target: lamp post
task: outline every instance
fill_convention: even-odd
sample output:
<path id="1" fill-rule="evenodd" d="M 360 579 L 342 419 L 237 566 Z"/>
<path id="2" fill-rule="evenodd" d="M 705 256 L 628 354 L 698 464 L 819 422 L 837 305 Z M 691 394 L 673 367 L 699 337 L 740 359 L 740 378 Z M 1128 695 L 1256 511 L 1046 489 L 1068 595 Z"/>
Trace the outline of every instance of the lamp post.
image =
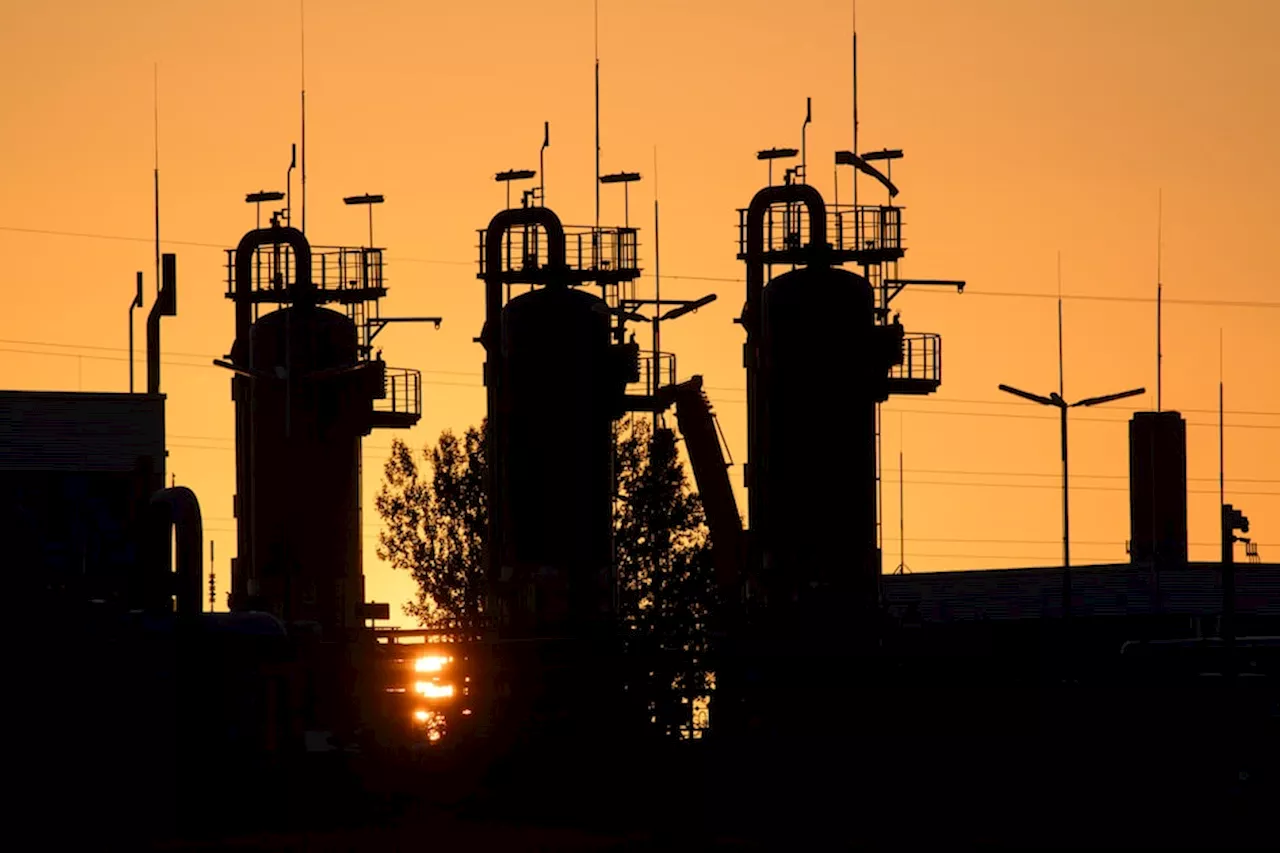
<path id="1" fill-rule="evenodd" d="M 1089 407 L 1143 394 L 1146 388 L 1139 388 L 1108 395 L 1087 398 L 1068 404 L 1059 393 L 1054 392 L 1046 397 L 1001 384 L 999 390 L 1039 404 L 1058 408 L 1060 413 L 1063 498 L 1063 575 L 1062 601 L 1064 621 L 1069 622 L 1071 613 L 1071 585 L 1069 531 L 1069 489 L 1067 409 L 1077 407 Z"/>
<path id="2" fill-rule="evenodd" d="M 624 227 L 629 228 L 629 184 L 640 180 L 641 176 L 638 172 L 620 172 L 601 176 L 598 181 L 602 184 L 607 184 L 622 183 L 624 188 Z"/>
<path id="3" fill-rule="evenodd" d="M 506 185 L 506 208 L 511 209 L 510 199 L 511 182 L 518 180 L 525 180 L 534 178 L 537 173 L 533 170 L 506 170 L 495 175 L 495 181 Z"/>
<path id="4" fill-rule="evenodd" d="M 346 205 L 366 205 L 368 209 L 369 239 L 369 248 L 372 249 L 374 245 L 373 240 L 373 205 L 384 203 L 385 199 L 383 195 L 379 194 L 366 194 L 362 195 L 345 197 L 343 200 Z"/>
<path id="5" fill-rule="evenodd" d="M 792 148 L 773 148 L 757 151 L 757 159 L 768 161 L 769 186 L 773 186 L 773 160 L 794 158 L 800 153 L 798 149 Z"/>
<path id="6" fill-rule="evenodd" d="M 245 198 L 246 203 L 251 203 L 256 205 L 256 218 L 255 227 L 261 229 L 261 203 L 282 200 L 285 198 L 285 194 L 277 191 L 260 191 L 252 193 L 248 193 Z"/>

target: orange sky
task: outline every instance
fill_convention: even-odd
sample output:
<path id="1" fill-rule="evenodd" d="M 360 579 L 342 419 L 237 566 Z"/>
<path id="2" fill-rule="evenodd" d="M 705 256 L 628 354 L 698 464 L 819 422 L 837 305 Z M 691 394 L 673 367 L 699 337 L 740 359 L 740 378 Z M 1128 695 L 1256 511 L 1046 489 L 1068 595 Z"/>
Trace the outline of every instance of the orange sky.
<path id="1" fill-rule="evenodd" d="M 1257 2 L 965 2 L 946 0 L 864 0 L 859 6 L 860 148 L 903 147 L 894 175 L 907 208 L 905 276 L 967 278 L 967 293 L 907 292 L 895 302 L 908 329 L 944 334 L 944 385 L 936 396 L 886 405 L 886 568 L 898 564 L 896 454 L 905 443 L 907 563 L 913 570 L 1047 564 L 1060 561 L 1060 490 L 1056 415 L 997 393 L 1001 381 L 1042 393 L 1056 388 L 1055 253 L 1062 251 L 1068 399 L 1155 383 L 1156 198 L 1164 197 L 1165 403 L 1188 417 L 1191 558 L 1216 558 L 1218 330 L 1225 334 L 1228 499 L 1246 510 L 1264 558 L 1280 558 L 1280 389 L 1269 328 L 1280 320 L 1280 297 L 1270 255 L 1280 191 L 1280 3 Z M 200 494 L 223 591 L 233 547 L 230 377 L 208 363 L 231 345 L 232 306 L 224 297 L 223 253 L 254 222 L 244 192 L 283 187 L 291 142 L 298 140 L 299 12 L 297 3 L 9 2 L 0 34 L 0 227 L 9 309 L 0 315 L 0 388 L 126 390 L 126 315 L 135 269 L 151 270 L 152 66 L 158 62 L 162 235 L 179 257 L 179 315 L 164 325 L 171 471 Z M 482 417 L 481 287 L 475 277 L 475 234 L 504 201 L 494 171 L 536 166 L 543 120 L 551 121 L 546 198 L 567 223 L 592 221 L 592 2 L 455 4 L 309 0 L 305 17 L 308 103 L 308 235 L 315 244 L 363 242 L 366 220 L 340 203 L 348 193 L 383 192 L 375 228 L 391 267 L 385 314 L 444 314 L 444 327 L 392 327 L 380 336 L 388 363 L 423 369 L 427 412 L 407 438 L 417 446 Z M 703 373 L 735 456 L 745 456 L 740 278 L 734 214 L 765 181 L 755 149 L 798 145 L 806 95 L 814 98 L 809 140 L 811 181 L 831 197 L 831 150 L 851 145 L 850 8 L 848 2 L 600 2 L 600 6 L 602 170 L 642 172 L 631 202 L 648 270 L 655 145 L 660 175 L 664 295 L 720 294 L 720 302 L 663 329 L 684 376 Z M 1073 562 L 1123 561 L 1128 537 L 1126 403 L 1082 413 L 1071 433 Z M 370 598 L 404 602 L 411 582 L 376 562 L 373 502 L 391 434 L 378 432 L 365 443 L 366 565 Z M 605 189 L 603 219 L 621 220 L 621 194 Z M 32 230 L 104 235 L 135 240 L 45 235 Z M 839 425 L 830 425 L 831 453 L 841 453 Z"/>

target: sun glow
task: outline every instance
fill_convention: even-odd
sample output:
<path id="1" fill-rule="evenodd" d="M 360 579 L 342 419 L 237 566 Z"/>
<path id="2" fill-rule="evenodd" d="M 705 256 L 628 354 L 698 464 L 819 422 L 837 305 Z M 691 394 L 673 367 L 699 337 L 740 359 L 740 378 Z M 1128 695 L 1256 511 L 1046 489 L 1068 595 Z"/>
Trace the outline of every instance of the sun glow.
<path id="1" fill-rule="evenodd" d="M 452 661 L 452 657 L 441 655 L 426 655 L 415 660 L 414 667 L 415 671 L 421 673 L 442 671 L 445 666 Z"/>
<path id="2" fill-rule="evenodd" d="M 417 682 L 415 686 L 415 691 L 425 697 L 434 699 L 449 698 L 453 697 L 455 691 L 453 684 L 437 684 L 430 682 Z"/>

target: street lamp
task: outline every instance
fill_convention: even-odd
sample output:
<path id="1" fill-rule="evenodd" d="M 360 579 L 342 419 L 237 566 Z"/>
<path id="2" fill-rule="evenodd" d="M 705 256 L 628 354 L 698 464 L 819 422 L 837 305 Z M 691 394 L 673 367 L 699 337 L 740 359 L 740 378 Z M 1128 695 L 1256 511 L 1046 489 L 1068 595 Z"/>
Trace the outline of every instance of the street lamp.
<path id="1" fill-rule="evenodd" d="M 792 148 L 772 148 L 757 152 L 757 159 L 768 161 L 769 173 L 769 186 L 773 185 L 772 171 L 773 167 L 773 160 L 794 158 L 800 153 L 798 149 Z"/>
<path id="2" fill-rule="evenodd" d="M 662 322 L 675 319 L 693 312 L 715 301 L 718 297 L 713 292 L 697 299 L 624 299 L 616 313 L 624 319 L 637 322 L 650 322 L 652 331 L 652 377 L 650 381 L 650 393 L 656 395 L 661 386 L 660 364 L 661 346 L 660 327 Z M 635 308 L 649 306 L 654 308 L 654 316 L 650 318 L 634 312 Z M 663 306 L 668 306 L 669 310 L 663 312 Z"/>
<path id="3" fill-rule="evenodd" d="M 343 200 L 346 205 L 368 205 L 369 233 L 369 248 L 372 249 L 374 245 L 373 240 L 373 216 L 372 211 L 374 205 L 384 203 L 385 199 L 381 194 L 364 194 L 364 195 L 345 197 Z"/>
<path id="4" fill-rule="evenodd" d="M 611 174 L 600 176 L 599 180 L 601 184 L 607 184 L 622 183 L 624 187 L 624 227 L 629 227 L 629 183 L 641 180 L 641 175 L 637 172 L 619 172 Z"/>
<path id="5" fill-rule="evenodd" d="M 262 201 L 269 202 L 282 200 L 286 197 L 284 193 L 276 191 L 260 191 L 252 193 L 248 193 L 245 198 L 246 203 L 252 203 L 256 205 L 256 228 L 260 229 L 261 225 L 260 214 Z"/>
<path id="6" fill-rule="evenodd" d="M 1060 412 L 1061 434 L 1061 455 L 1063 467 L 1063 588 L 1062 592 L 1064 620 L 1069 620 L 1071 611 L 1071 587 L 1069 533 L 1068 449 L 1067 420 L 1067 409 L 1077 407 L 1089 407 L 1143 394 L 1146 388 L 1139 388 L 1108 395 L 1086 398 L 1073 403 L 1067 403 L 1061 395 L 1055 392 L 1046 397 L 1001 384 L 999 390 L 1039 404 L 1058 408 Z"/>
<path id="7" fill-rule="evenodd" d="M 511 209 L 510 196 L 511 182 L 518 180 L 524 180 L 534 178 L 537 173 L 533 170 L 506 170 L 495 175 L 495 181 L 506 184 L 506 208 Z"/>

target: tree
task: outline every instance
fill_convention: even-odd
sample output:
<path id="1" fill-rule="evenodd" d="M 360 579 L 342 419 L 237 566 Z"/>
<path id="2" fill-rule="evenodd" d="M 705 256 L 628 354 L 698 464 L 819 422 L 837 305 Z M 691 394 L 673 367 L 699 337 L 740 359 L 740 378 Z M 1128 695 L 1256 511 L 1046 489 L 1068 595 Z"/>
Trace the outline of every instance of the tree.
<path id="1" fill-rule="evenodd" d="M 708 534 L 699 497 L 690 488 L 672 431 L 652 430 L 645 419 L 632 419 L 619 425 L 615 462 L 616 490 L 614 530 L 621 624 L 626 651 L 643 674 L 641 688 L 656 726 L 675 736 L 690 731 L 709 688 L 706 666 L 707 620 L 714 591 Z M 435 629 L 464 630 L 480 626 L 484 617 L 485 583 L 483 548 L 486 531 L 484 427 L 468 429 L 461 439 L 446 430 L 435 445 L 422 450 L 428 474 L 421 475 L 413 454 L 403 442 L 394 439 L 376 506 L 384 525 L 377 554 L 395 568 L 410 572 L 417 585 L 417 600 L 405 606 L 406 614 Z"/>
<path id="2" fill-rule="evenodd" d="M 651 428 L 647 419 L 633 419 L 619 430 L 615 524 L 615 549 L 618 571 L 620 617 L 628 652 L 645 664 L 643 689 L 654 723 L 666 734 L 679 737 L 693 731 L 711 686 L 707 667 L 708 623 L 715 593 L 708 532 L 699 496 L 691 490 L 672 430 Z"/>
<path id="3" fill-rule="evenodd" d="M 427 627 L 448 630 L 465 630 L 477 627 L 482 621 L 486 589 L 482 558 L 487 521 L 485 490 L 486 467 L 482 426 L 469 428 L 460 439 L 451 431 L 443 432 L 435 446 L 422 449 L 430 479 L 420 476 L 413 454 L 405 443 L 395 438 L 384 472 L 385 480 L 375 504 L 385 526 L 379 535 L 378 556 L 400 570 L 408 571 L 417 584 L 416 599 L 405 606 L 405 613 Z"/>

